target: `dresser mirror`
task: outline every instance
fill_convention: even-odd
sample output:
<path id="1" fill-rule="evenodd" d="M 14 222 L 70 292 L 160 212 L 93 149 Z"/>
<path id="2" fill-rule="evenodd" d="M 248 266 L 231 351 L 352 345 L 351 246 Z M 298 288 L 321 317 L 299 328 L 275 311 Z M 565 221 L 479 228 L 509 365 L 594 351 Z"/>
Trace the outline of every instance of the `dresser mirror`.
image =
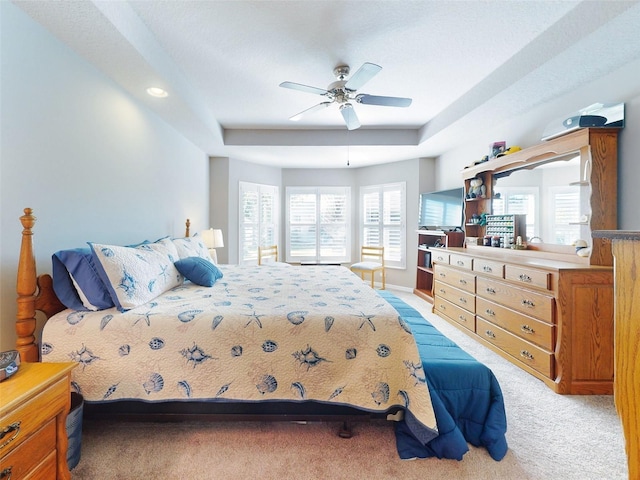
<path id="1" fill-rule="evenodd" d="M 521 239 L 531 245 L 538 243 L 562 245 L 572 245 L 578 238 L 590 242 L 590 208 L 589 201 L 591 190 L 589 182 L 589 161 L 581 157 L 578 151 L 571 154 L 537 163 L 530 164 L 494 174 L 493 181 L 492 214 L 526 214 L 526 238 Z"/>

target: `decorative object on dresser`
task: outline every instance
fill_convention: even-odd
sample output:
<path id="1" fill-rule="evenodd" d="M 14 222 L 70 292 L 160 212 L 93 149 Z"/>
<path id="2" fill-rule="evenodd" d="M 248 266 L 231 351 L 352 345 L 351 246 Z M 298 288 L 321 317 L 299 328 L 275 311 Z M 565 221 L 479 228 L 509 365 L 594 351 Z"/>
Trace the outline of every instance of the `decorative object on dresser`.
<path id="1" fill-rule="evenodd" d="M 448 248 L 434 266 L 434 311 L 499 354 L 543 381 L 558 394 L 611 394 L 613 390 L 613 263 L 610 244 L 599 238 L 592 238 L 592 229 L 615 228 L 617 221 L 617 129 L 581 129 L 580 130 L 532 147 L 467 168 L 463 172 L 466 189 L 479 175 L 487 187 L 487 198 L 472 198 L 465 201 L 465 228 L 467 236 L 484 239 L 478 245 L 466 244 L 466 248 Z M 563 166 L 571 161 L 578 164 L 575 173 L 580 205 L 587 210 L 587 222 L 579 221 L 579 235 L 589 246 L 579 251 L 587 256 L 576 255 L 575 244 L 533 243 L 524 231 L 534 219 L 504 212 L 486 215 L 486 226 L 471 220 L 482 212 L 492 212 L 497 187 L 496 180 L 519 170 L 528 172 L 541 166 Z M 503 227 L 514 230 L 507 240 L 509 248 L 488 248 L 484 245 L 499 246 Z M 540 196 L 547 194 L 546 188 L 540 187 Z M 512 187 L 514 196 L 518 196 L 518 187 Z M 504 206 L 504 194 L 498 201 Z"/>
<path id="2" fill-rule="evenodd" d="M 640 479 L 640 354 L 639 350 L 640 332 L 640 282 L 638 276 L 640 269 L 640 231 L 596 231 L 593 236 L 611 240 L 614 258 L 615 319 L 614 323 L 615 337 L 614 368 L 615 372 L 614 387 L 614 396 L 616 408 L 621 419 L 625 438 L 628 463 L 629 479 Z"/>
<path id="3" fill-rule="evenodd" d="M 0 405 L 0 478 L 30 478 L 67 480 L 71 479 L 67 464 L 67 445 L 66 418 L 70 408 L 70 375 L 76 363 L 23 363 L 17 373 L 6 381 L 0 384 L 0 397 L 3 401 Z"/>

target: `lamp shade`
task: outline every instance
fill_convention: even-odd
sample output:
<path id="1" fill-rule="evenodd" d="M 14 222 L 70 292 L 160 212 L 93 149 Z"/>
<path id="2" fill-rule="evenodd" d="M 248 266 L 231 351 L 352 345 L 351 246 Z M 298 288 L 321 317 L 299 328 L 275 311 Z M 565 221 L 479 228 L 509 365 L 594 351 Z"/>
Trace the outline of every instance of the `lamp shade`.
<path id="1" fill-rule="evenodd" d="M 215 229 L 211 228 L 201 232 L 201 237 L 207 248 L 212 249 L 224 247 L 223 235 L 221 229 Z"/>

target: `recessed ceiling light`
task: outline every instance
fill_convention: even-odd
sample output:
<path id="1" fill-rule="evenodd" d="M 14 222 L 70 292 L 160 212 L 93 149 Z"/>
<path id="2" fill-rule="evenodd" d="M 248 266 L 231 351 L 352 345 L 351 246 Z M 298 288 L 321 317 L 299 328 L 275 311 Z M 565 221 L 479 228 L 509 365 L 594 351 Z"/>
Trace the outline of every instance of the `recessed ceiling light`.
<path id="1" fill-rule="evenodd" d="M 147 88 L 147 93 L 152 96 L 156 97 L 163 98 L 168 96 L 168 94 L 164 89 L 157 87 L 151 87 Z"/>

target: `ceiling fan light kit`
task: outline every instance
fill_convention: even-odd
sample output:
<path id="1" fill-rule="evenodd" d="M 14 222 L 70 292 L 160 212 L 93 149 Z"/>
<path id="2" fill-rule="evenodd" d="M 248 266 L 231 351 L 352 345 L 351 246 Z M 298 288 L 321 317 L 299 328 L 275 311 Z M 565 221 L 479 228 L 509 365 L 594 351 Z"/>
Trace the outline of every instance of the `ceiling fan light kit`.
<path id="1" fill-rule="evenodd" d="M 346 65 L 340 65 L 334 68 L 333 72 L 337 80 L 324 89 L 286 81 L 281 83 L 280 87 L 291 89 L 327 97 L 329 100 L 307 109 L 291 117 L 290 120 L 297 121 L 309 114 L 325 108 L 334 103 L 338 104 L 348 130 L 358 129 L 361 125 L 353 106 L 353 102 L 367 105 L 399 107 L 409 107 L 413 99 L 398 97 L 379 96 L 364 94 L 357 94 L 357 90 L 374 77 L 383 68 L 372 63 L 364 63 L 349 80 L 345 80 L 350 75 L 350 68 Z"/>

